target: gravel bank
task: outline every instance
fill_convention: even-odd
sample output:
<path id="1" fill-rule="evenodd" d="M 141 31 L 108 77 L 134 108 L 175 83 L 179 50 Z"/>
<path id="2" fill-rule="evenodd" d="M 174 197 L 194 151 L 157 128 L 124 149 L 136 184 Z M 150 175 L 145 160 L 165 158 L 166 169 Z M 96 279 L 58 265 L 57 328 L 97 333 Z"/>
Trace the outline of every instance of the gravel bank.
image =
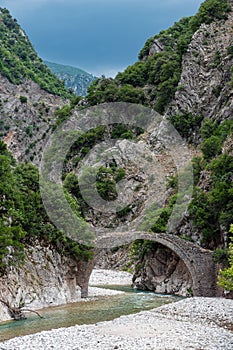
<path id="1" fill-rule="evenodd" d="M 117 271 L 101 269 L 94 269 L 91 275 L 90 280 L 90 285 L 129 285 L 132 283 L 132 279 L 133 275 L 130 273 L 123 271 Z"/>
<path id="2" fill-rule="evenodd" d="M 89 285 L 89 297 L 87 301 L 91 299 L 104 296 L 108 296 L 120 294 L 124 294 L 124 292 L 115 290 L 105 289 L 98 286 L 105 285 L 130 285 L 132 282 L 132 274 L 122 271 L 117 271 L 101 269 L 94 269 L 91 275 Z M 77 301 L 81 301 L 81 293 L 78 300 L 77 298 Z"/>
<path id="3" fill-rule="evenodd" d="M 143 350 L 189 350 L 193 349 L 198 350 L 206 349 L 211 350 L 233 350 L 233 333 L 223 325 L 229 324 L 233 325 L 233 301 L 215 298 L 192 298 L 179 301 L 173 304 L 169 304 L 153 310 L 139 313 L 134 315 L 124 316 L 109 322 L 103 322 L 92 325 L 77 326 L 42 332 L 37 334 L 15 338 L 0 344 L 0 350 L 50 350 L 54 349 L 73 350 L 111 350 L 115 349 L 128 350 L 139 348 Z"/>

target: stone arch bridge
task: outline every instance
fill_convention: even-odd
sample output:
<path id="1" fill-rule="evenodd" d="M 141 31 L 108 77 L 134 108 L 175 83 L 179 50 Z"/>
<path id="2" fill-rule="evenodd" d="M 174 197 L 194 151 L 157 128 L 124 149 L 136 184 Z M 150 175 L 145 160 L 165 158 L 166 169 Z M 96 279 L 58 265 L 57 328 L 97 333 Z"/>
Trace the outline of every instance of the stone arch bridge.
<path id="1" fill-rule="evenodd" d="M 215 264 L 213 260 L 213 254 L 211 251 L 204 249 L 193 243 L 182 239 L 175 235 L 164 233 L 152 233 L 136 231 L 137 232 L 132 231 L 128 232 L 114 232 L 108 235 L 97 238 L 97 248 L 110 248 L 119 247 L 130 243 L 136 240 L 140 239 L 153 241 L 159 243 L 173 251 L 185 264 L 191 276 L 193 284 L 193 296 L 199 296 L 212 297 L 216 296 L 216 279 Z"/>

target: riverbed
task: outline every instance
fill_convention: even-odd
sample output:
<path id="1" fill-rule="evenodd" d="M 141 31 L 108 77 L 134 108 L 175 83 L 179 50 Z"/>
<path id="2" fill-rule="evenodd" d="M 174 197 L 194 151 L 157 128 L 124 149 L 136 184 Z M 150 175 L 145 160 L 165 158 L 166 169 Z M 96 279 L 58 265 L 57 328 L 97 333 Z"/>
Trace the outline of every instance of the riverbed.
<path id="1" fill-rule="evenodd" d="M 233 350 L 233 334 L 232 330 L 233 320 L 233 300 L 229 300 L 218 298 L 187 298 L 179 301 L 161 306 L 148 311 L 142 311 L 138 313 L 119 317 L 111 321 L 98 322 L 91 325 L 78 325 L 66 328 L 61 328 L 22 337 L 17 337 L 1 343 L 0 350 L 50 350 L 54 349 L 71 350 L 111 350 L 115 349 L 128 350 L 140 348 L 140 350 L 204 350 Z"/>
<path id="2" fill-rule="evenodd" d="M 89 298 L 80 300 L 79 301 L 62 305 L 44 308 L 38 311 L 42 318 L 38 318 L 34 313 L 27 313 L 27 319 L 19 321 L 7 321 L 0 324 L 0 341 L 8 340 L 14 337 L 26 335 L 48 330 L 64 327 L 87 324 L 94 324 L 98 322 L 112 320 L 122 315 L 126 315 L 138 312 L 142 310 L 149 310 L 177 300 L 177 297 L 171 296 L 159 295 L 149 292 L 141 292 L 131 288 L 130 283 L 132 279 L 132 275 L 126 272 L 105 270 L 94 270 L 90 279 L 89 294 Z M 80 291 L 77 287 L 77 295 Z"/>

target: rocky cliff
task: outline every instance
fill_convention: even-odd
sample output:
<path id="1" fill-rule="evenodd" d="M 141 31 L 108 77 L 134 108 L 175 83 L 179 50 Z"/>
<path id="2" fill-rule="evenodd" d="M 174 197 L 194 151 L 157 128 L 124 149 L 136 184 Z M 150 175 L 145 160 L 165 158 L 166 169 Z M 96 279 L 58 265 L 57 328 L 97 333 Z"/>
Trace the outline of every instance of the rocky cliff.
<path id="1" fill-rule="evenodd" d="M 215 21 L 210 24 L 202 24 L 199 30 L 193 36 L 186 53 L 183 58 L 182 67 L 182 73 L 174 99 L 168 109 L 167 115 L 172 115 L 186 113 L 191 113 L 197 115 L 201 115 L 206 118 L 219 122 L 228 119 L 232 119 L 233 101 L 232 70 L 232 64 L 233 58 L 232 54 L 233 38 L 233 13 L 229 12 L 227 21 Z"/>
<path id="2" fill-rule="evenodd" d="M 12 306 L 27 306 L 34 308 L 64 303 L 74 300 L 80 296 L 76 289 L 76 285 L 80 286 L 82 296 L 87 296 L 87 284 L 92 267 L 82 259 L 67 254 L 57 247 L 62 245 L 61 238 L 57 238 L 57 245 L 51 244 L 51 235 L 45 245 L 43 234 L 34 236 L 30 230 L 39 226 L 31 221 L 41 218 L 37 200 L 40 196 L 38 189 L 38 178 L 32 176 L 30 190 L 29 179 L 25 180 L 23 192 L 20 176 L 16 176 L 12 183 L 12 175 L 17 164 L 24 167 L 23 162 L 32 162 L 39 165 L 45 144 L 57 121 L 55 111 L 66 103 L 71 95 L 64 87 L 63 83 L 58 80 L 42 62 L 36 53 L 24 32 L 6 9 L 0 9 L 0 46 L 0 136 L 17 162 L 12 161 L 11 157 L 1 142 L 1 156 L 0 169 L 1 179 L 0 202 L 0 236 L 1 240 L 0 255 L 0 298 Z M 10 319 L 7 308 L 0 302 L 0 320 Z M 19 247 L 25 258 L 24 263 L 14 258 L 15 253 Z M 49 226 L 48 231 L 54 230 L 45 214 L 42 227 Z M 30 213 L 30 209 L 37 207 L 36 212 L 29 220 L 27 228 L 26 215 Z M 28 197 L 27 203 L 25 207 L 21 195 L 25 191 Z M 33 197 L 30 208 L 29 199 L 30 193 Z M 26 176 L 27 171 L 25 167 L 22 173 Z M 20 238 L 20 233 L 24 232 Z"/>
<path id="3" fill-rule="evenodd" d="M 179 295 L 190 296 L 192 293 L 192 279 L 188 270 L 183 261 L 173 252 L 167 248 L 158 244 L 154 244 L 152 249 L 143 256 L 142 260 L 138 262 L 136 266 L 136 270 L 133 279 L 133 286 L 139 289 L 146 290 L 150 290 L 159 293 L 177 294 Z"/>
<path id="4" fill-rule="evenodd" d="M 1 114 L 0 127 L 0 137 L 4 139 L 15 158 L 19 161 L 32 161 L 38 164 L 46 140 L 55 121 L 54 113 L 55 109 L 63 105 L 71 95 L 65 88 L 63 83 L 54 75 L 38 56 L 28 38 L 26 34 L 17 22 L 10 14 L 7 9 L 0 9 L 0 110 Z"/>
<path id="5" fill-rule="evenodd" d="M 80 300 L 81 296 L 86 296 L 87 290 L 88 282 L 93 266 L 93 261 L 85 262 L 78 260 L 65 257 L 52 248 L 48 247 L 42 246 L 40 242 L 34 242 L 34 245 L 26 246 L 26 258 L 24 263 L 18 266 L 11 266 L 9 263 L 7 270 L 0 280 L 0 299 L 8 303 L 13 307 L 18 307 L 34 309 L 38 309 L 44 307 L 52 306 Z M 0 322 L 11 318 L 5 305 L 0 302 Z M 11 258 L 9 256 L 6 260 Z"/>
<path id="6" fill-rule="evenodd" d="M 30 80 L 27 80 L 23 83 L 17 85 L 13 84 L 6 78 L 0 74 L 0 107 L 1 115 L 0 128 L 1 136 L 14 156 L 17 161 L 30 161 L 36 164 L 39 164 L 44 146 L 51 132 L 52 127 L 55 123 L 56 119 L 54 113 L 57 108 L 62 106 L 66 103 L 61 97 L 50 94 L 44 90 L 36 83 Z"/>

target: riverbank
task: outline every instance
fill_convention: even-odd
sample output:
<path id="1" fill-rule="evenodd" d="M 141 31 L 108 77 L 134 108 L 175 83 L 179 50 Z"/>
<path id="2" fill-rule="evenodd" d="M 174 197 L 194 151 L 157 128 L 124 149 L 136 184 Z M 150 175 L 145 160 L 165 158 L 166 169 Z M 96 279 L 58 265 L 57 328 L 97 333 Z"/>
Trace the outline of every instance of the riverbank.
<path id="1" fill-rule="evenodd" d="M 0 344 L 0 350 L 50 350 L 58 349 L 62 346 L 63 350 L 111 350 L 115 349 L 130 350 L 140 347 L 141 350 L 198 350 L 202 349 L 209 350 L 231 350 L 233 346 L 233 300 L 229 300 L 217 298 L 189 298 L 159 307 L 150 311 L 144 311 L 137 314 L 122 316 L 112 321 L 100 322 L 94 325 L 73 326 L 68 328 L 61 328 L 21 337 L 14 338 Z M 89 300 L 94 298 L 122 293 L 122 292 L 95 287 L 96 285 L 121 284 L 129 285 L 131 282 L 132 275 L 126 272 L 113 271 L 107 270 L 94 270 L 91 277 L 90 282 Z"/>
<path id="2" fill-rule="evenodd" d="M 190 349 L 198 350 L 202 349 L 215 350 L 231 350 L 233 347 L 233 333 L 228 328 L 233 325 L 233 301 L 219 298 L 192 298 L 186 299 L 154 309 L 150 311 L 144 311 L 137 314 L 127 316 L 123 316 L 112 321 L 98 323 L 94 325 L 75 326 L 67 328 L 62 328 L 50 331 L 46 331 L 32 335 L 15 338 L 5 342 L 1 343 L 0 350 L 50 350 L 58 349 L 62 346 L 63 350 L 111 350 L 115 349 L 130 350 L 140 347 L 141 350 L 192 350 Z"/>
<path id="3" fill-rule="evenodd" d="M 120 291 L 101 288 L 101 285 L 131 285 L 132 281 L 132 277 L 133 275 L 127 272 L 123 271 L 117 271 L 101 269 L 94 269 L 91 275 L 89 283 L 89 294 L 88 292 L 89 297 L 85 300 L 88 300 L 99 297 L 115 295 L 120 294 L 124 294 L 124 292 Z M 79 292 L 79 296 L 77 300 L 78 301 L 84 300 L 82 299 L 81 298 L 81 291 L 77 291 Z"/>
<path id="4" fill-rule="evenodd" d="M 101 288 L 95 286 L 108 285 L 110 284 L 115 285 L 130 285 L 132 282 L 132 274 L 122 271 L 116 271 L 100 269 L 94 269 L 91 275 L 90 281 L 89 292 L 89 297 L 86 299 L 81 299 L 81 289 L 77 286 L 75 293 L 74 292 L 71 299 L 70 294 L 67 290 L 61 288 L 60 295 L 56 294 L 56 290 L 47 288 L 46 293 L 47 297 L 44 296 L 40 298 L 36 297 L 34 298 L 30 298 L 29 302 L 26 301 L 25 308 L 28 308 L 32 310 L 39 310 L 43 308 L 56 306 L 60 305 L 64 305 L 71 302 L 89 301 L 95 299 L 99 297 L 115 295 L 124 293 L 120 291 L 109 290 Z M 0 302 L 0 322 L 11 320 L 6 307 Z M 19 301 L 20 293 L 15 302 L 16 306 Z"/>
<path id="5" fill-rule="evenodd" d="M 132 284 L 132 280 L 133 274 L 130 273 L 125 271 L 108 270 L 104 269 L 94 269 L 90 277 L 89 285 L 130 285 Z"/>
<path id="6" fill-rule="evenodd" d="M 132 274 L 129 273 L 124 271 L 117 271 L 101 269 L 94 269 L 92 272 L 89 283 L 89 289 L 88 298 L 86 299 L 85 300 L 87 301 L 94 299 L 98 297 L 108 296 L 120 294 L 123 294 L 124 292 L 116 290 L 101 288 L 101 285 L 131 285 L 132 281 Z M 81 298 L 81 292 L 80 288 L 77 288 L 77 295 L 75 299 L 76 302 L 81 301 L 85 299 L 82 299 Z"/>

